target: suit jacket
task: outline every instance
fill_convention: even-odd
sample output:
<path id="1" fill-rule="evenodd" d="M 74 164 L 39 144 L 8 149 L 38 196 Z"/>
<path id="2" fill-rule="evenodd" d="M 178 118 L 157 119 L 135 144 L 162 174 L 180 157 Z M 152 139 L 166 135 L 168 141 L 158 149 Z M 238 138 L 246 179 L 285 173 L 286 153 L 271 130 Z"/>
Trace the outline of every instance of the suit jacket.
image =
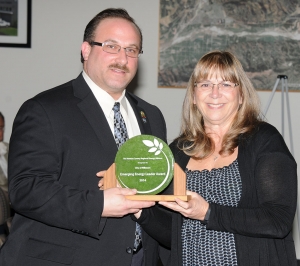
<path id="1" fill-rule="evenodd" d="M 9 192 L 12 204 L 16 212 L 8 239 L 0 251 L 0 265 L 46 266 L 61 265 L 109 265 L 130 265 L 132 256 L 132 248 L 134 240 L 135 223 L 129 215 L 122 218 L 101 218 L 104 200 L 103 191 L 98 190 L 96 172 L 106 169 L 113 163 L 117 151 L 117 147 L 113 136 L 102 110 L 92 92 L 80 74 L 76 79 L 53 89 L 44 92 L 25 102 L 19 111 L 15 119 L 11 138 L 8 169 L 9 177 Z M 142 134 L 152 134 L 166 141 L 166 126 L 162 114 L 158 108 L 127 92 L 126 96 L 135 112 Z M 146 265 L 156 265 L 157 257 L 157 243 L 143 231 L 143 243 Z M 146 114 L 146 120 L 142 121 L 141 110 Z"/>

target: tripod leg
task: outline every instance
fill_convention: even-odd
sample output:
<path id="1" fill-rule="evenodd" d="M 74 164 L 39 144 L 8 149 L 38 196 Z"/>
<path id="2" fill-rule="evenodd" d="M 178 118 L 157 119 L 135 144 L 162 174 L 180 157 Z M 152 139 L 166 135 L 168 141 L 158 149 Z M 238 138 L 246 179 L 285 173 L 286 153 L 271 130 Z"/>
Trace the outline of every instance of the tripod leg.
<path id="1" fill-rule="evenodd" d="M 282 84 L 281 89 L 281 111 L 282 109 L 281 116 L 281 125 L 282 129 L 281 133 L 284 139 L 284 134 L 285 136 L 284 131 L 285 131 L 284 128 L 285 124 L 284 122 L 285 114 L 284 109 L 285 111 L 284 104 L 284 81 L 286 80 L 282 79 L 281 80 L 281 86 Z"/>
<path id="2" fill-rule="evenodd" d="M 286 96 L 287 111 L 288 123 L 289 129 L 290 145 L 290 149 L 293 156 L 294 156 L 293 142 L 292 131 L 291 117 L 290 110 L 289 98 L 288 89 L 287 81 L 286 79 L 284 80 Z"/>
<path id="3" fill-rule="evenodd" d="M 266 106 L 265 111 L 264 109 L 263 115 L 266 116 L 268 110 L 274 95 L 279 82 L 280 78 L 277 78 L 277 79 L 273 88 L 272 93 L 270 96 L 268 103 Z"/>

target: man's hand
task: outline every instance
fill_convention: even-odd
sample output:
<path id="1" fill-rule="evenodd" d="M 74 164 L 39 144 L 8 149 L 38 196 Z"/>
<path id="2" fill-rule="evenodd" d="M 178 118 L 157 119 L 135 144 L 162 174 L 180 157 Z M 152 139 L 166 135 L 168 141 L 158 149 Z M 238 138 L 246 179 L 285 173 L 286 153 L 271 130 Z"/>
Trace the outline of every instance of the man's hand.
<path id="1" fill-rule="evenodd" d="M 143 208 L 147 208 L 155 205 L 155 201 L 139 201 L 129 200 L 124 197 L 127 195 L 133 195 L 137 194 L 135 189 L 121 188 L 112 188 L 104 190 L 104 206 L 102 214 L 102 217 L 121 217 L 130 213 L 137 213 Z"/>
<path id="2" fill-rule="evenodd" d="M 130 213 L 134 213 L 138 219 L 141 214 L 141 209 L 150 207 L 155 205 L 155 202 L 151 201 L 139 201 L 129 200 L 124 197 L 127 195 L 136 195 L 136 189 L 121 188 L 118 182 L 117 184 L 117 188 L 112 188 L 104 190 L 104 203 L 104 208 L 102 213 L 102 217 L 121 217 Z M 104 181 L 105 183 L 104 176 L 106 171 L 104 170 L 97 173 L 96 174 L 100 179 L 98 183 L 98 186 L 100 190 L 104 189 Z"/>

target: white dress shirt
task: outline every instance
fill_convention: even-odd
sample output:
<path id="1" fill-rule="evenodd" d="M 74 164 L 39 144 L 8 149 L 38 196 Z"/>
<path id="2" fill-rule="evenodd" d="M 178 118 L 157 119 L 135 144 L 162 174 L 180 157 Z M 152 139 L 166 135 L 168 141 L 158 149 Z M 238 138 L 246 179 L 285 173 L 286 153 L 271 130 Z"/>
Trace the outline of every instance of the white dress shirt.
<path id="1" fill-rule="evenodd" d="M 139 126 L 134 112 L 129 102 L 126 98 L 125 95 L 126 90 L 124 90 L 121 96 L 118 100 L 114 100 L 112 96 L 107 93 L 106 91 L 102 89 L 92 81 L 88 75 L 83 70 L 83 77 L 92 91 L 104 113 L 110 127 L 113 135 L 114 135 L 114 114 L 113 107 L 116 102 L 120 102 L 120 110 L 126 125 L 129 139 L 130 138 L 141 134 Z"/>

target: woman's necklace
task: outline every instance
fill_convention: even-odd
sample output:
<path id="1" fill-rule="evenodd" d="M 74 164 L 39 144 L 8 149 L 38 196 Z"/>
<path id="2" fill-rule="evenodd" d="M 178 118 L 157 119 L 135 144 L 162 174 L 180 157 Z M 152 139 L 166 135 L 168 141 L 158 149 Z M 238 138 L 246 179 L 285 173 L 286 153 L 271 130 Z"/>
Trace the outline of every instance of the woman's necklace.
<path id="1" fill-rule="evenodd" d="M 215 156 L 213 159 L 215 162 L 217 160 L 219 156 Z"/>

